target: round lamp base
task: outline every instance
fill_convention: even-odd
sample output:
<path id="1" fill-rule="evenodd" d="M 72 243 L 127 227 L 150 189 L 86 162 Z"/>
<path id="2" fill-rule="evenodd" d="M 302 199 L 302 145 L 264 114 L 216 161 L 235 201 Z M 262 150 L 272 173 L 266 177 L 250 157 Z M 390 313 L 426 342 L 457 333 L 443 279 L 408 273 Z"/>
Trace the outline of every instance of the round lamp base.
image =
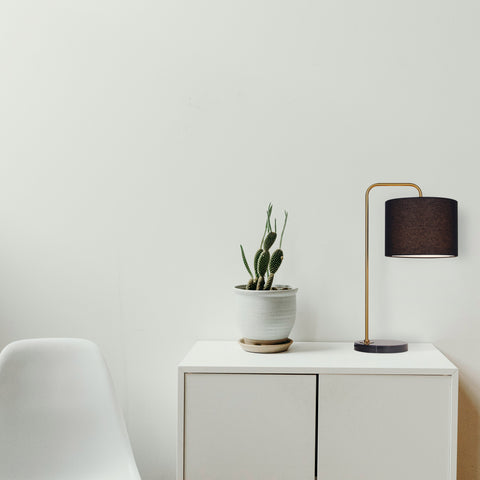
<path id="1" fill-rule="evenodd" d="M 363 340 L 361 341 L 356 341 L 354 344 L 354 350 L 369 353 L 397 353 L 404 352 L 408 351 L 408 343 L 402 341 L 390 340 L 370 340 L 370 344 L 365 344 Z"/>

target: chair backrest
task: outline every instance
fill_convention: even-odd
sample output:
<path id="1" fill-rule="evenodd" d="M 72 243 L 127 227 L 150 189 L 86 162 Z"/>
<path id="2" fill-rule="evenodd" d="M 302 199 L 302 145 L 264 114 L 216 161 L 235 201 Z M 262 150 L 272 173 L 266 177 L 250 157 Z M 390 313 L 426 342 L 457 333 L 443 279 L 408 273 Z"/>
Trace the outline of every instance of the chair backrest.
<path id="1" fill-rule="evenodd" d="M 140 480 L 121 411 L 117 402 L 109 372 L 98 347 L 90 341 L 79 339 L 33 339 L 14 342 L 6 346 L 0 354 L 0 480 Z"/>

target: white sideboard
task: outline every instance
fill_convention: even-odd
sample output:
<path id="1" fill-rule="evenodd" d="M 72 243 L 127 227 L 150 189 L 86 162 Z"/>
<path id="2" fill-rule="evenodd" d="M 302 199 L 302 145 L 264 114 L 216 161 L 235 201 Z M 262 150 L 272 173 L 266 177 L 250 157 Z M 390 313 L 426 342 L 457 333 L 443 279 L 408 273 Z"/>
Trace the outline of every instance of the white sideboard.
<path id="1" fill-rule="evenodd" d="M 394 354 L 375 354 L 355 352 L 351 343 L 295 342 L 288 352 L 279 354 L 256 354 L 244 352 L 236 342 L 204 341 L 196 343 L 179 366 L 178 455 L 177 480 L 368 480 L 454 480 L 456 476 L 458 386 L 458 369 L 431 344 L 409 344 L 409 352 Z"/>

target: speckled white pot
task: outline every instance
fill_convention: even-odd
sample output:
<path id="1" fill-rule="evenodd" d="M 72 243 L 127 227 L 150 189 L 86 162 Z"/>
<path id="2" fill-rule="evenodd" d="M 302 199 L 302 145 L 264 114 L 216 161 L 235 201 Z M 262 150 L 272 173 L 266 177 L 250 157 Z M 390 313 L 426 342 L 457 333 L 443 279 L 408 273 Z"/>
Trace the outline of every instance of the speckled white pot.
<path id="1" fill-rule="evenodd" d="M 294 324 L 296 316 L 296 296 L 298 289 L 283 285 L 276 285 L 277 288 L 288 287 L 288 290 L 271 290 L 265 291 L 245 290 L 245 285 L 240 285 L 233 288 L 237 298 L 237 319 L 241 335 L 247 339 L 259 341 L 268 341 L 284 339 L 289 336 Z"/>

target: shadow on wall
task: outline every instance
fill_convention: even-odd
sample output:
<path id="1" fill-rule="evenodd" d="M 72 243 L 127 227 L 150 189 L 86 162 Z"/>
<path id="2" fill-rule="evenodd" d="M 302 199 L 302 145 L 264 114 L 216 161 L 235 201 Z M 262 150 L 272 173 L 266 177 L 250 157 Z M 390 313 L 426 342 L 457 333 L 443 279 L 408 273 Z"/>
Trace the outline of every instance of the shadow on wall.
<path id="1" fill-rule="evenodd" d="M 480 415 L 479 406 L 475 404 L 474 399 L 465 387 L 464 383 L 460 377 L 459 390 L 459 406 L 458 429 L 458 455 L 457 480 L 480 480 Z"/>

